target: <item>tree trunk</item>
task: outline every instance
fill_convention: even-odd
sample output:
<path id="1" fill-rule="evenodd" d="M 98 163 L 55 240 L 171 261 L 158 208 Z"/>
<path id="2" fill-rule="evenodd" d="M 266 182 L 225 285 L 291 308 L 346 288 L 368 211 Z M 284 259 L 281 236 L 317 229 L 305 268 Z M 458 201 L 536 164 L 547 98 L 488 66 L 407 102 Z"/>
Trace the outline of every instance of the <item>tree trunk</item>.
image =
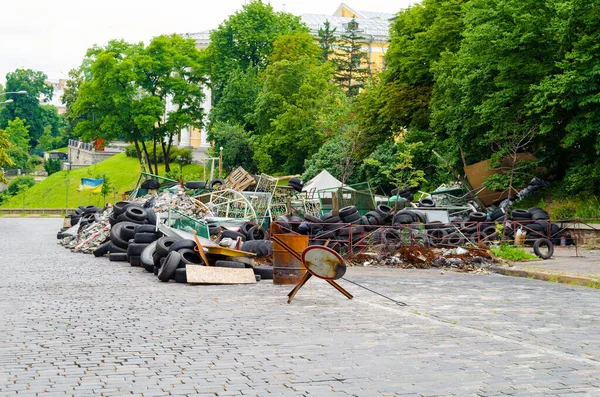
<path id="1" fill-rule="evenodd" d="M 154 174 L 158 175 L 158 164 L 156 152 L 157 146 L 157 140 L 155 135 L 153 138 L 153 160 L 156 173 Z"/>
<path id="2" fill-rule="evenodd" d="M 150 172 L 153 173 L 154 171 L 152 168 L 152 167 L 149 154 L 146 146 L 144 141 L 142 139 L 141 141 L 142 147 L 144 152 L 147 163 L 149 164 Z"/>
<path id="3" fill-rule="evenodd" d="M 142 156 L 142 152 L 140 148 L 139 142 L 138 142 L 137 138 L 134 138 L 134 144 L 136 148 L 136 151 L 137 155 L 141 168 L 142 172 L 146 173 L 146 169 Z"/>

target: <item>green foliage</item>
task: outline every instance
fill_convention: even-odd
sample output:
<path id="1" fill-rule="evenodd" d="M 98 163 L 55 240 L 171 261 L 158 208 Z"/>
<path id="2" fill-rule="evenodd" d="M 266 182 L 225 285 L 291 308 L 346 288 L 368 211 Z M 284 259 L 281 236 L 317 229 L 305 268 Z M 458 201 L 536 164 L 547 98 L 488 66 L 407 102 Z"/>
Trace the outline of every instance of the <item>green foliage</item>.
<path id="1" fill-rule="evenodd" d="M 325 62 L 329 60 L 330 56 L 335 52 L 333 48 L 336 40 L 335 35 L 337 28 L 331 28 L 331 24 L 327 19 L 323 24 L 323 28 L 320 27 L 318 30 L 318 38 L 319 46 L 321 50 L 321 61 Z"/>
<path id="2" fill-rule="evenodd" d="M 50 158 L 46 160 L 45 160 L 43 165 L 46 172 L 50 175 L 61 170 L 62 168 L 62 163 L 60 159 L 54 159 Z"/>
<path id="3" fill-rule="evenodd" d="M 9 141 L 8 136 L 3 130 L 0 130 L 0 168 L 8 167 L 12 166 L 14 162 L 12 161 L 8 152 L 11 146 Z M 6 183 L 7 181 L 5 177 L 3 172 L 0 172 L 0 183 Z"/>
<path id="4" fill-rule="evenodd" d="M 47 77 L 43 72 L 26 69 L 18 69 L 14 72 L 6 74 L 6 91 L 11 92 L 26 91 L 27 95 L 19 94 L 7 94 L 7 98 L 15 101 L 3 107 L 0 113 L 0 128 L 7 128 L 8 122 L 17 118 L 24 120 L 29 129 L 30 146 L 36 147 L 37 141 L 43 133 L 46 125 L 51 124 L 52 120 L 48 116 L 44 106 L 39 103 L 39 97 L 43 103 L 53 98 L 53 89 L 51 85 L 46 84 Z"/>
<path id="5" fill-rule="evenodd" d="M 243 129 L 240 125 L 231 124 L 222 122 L 218 122 L 213 125 L 211 134 L 215 144 L 212 149 L 211 155 L 218 158 L 220 154 L 220 147 L 223 147 L 223 164 L 222 166 L 225 171 L 231 171 L 241 165 L 247 172 L 256 172 L 257 168 L 253 158 L 254 152 L 251 145 L 251 135 Z"/>
<path id="6" fill-rule="evenodd" d="M 28 188 L 36 184 L 33 177 L 29 175 L 24 175 L 22 176 L 18 176 L 12 179 L 3 193 L 7 196 L 13 196 L 20 192 L 20 186 L 24 186 Z"/>
<path id="7" fill-rule="evenodd" d="M 343 183 L 348 184 L 359 182 L 357 178 L 358 163 L 353 150 L 356 143 L 356 136 L 350 132 L 337 134 L 328 140 L 320 147 L 318 151 L 305 161 L 304 168 L 305 170 L 302 176 L 303 180 L 308 181 L 325 169 L 332 175 Z"/>
<path id="8" fill-rule="evenodd" d="M 175 147 L 173 147 L 169 154 L 169 163 L 178 163 L 180 158 L 184 159 L 183 160 L 182 164 L 186 165 L 191 164 L 192 160 L 192 153 L 190 149 Z M 127 157 L 138 158 L 135 145 L 128 145 L 125 152 Z M 164 154 L 162 150 L 156 152 L 156 158 L 158 163 L 165 164 L 164 158 Z M 155 153 L 153 149 L 150 145 L 148 151 L 151 158 L 154 158 Z"/>
<path id="9" fill-rule="evenodd" d="M 262 86 L 257 101 L 253 120 L 256 127 L 253 139 L 254 157 L 260 171 L 270 173 L 281 171 L 287 174 L 301 173 L 306 159 L 318 150 L 324 140 L 327 130 L 327 114 L 336 114 L 338 108 L 345 105 L 338 89 L 331 83 L 332 69 L 329 64 L 318 65 L 312 57 L 304 56 L 293 62 L 284 60 L 271 64 L 262 75 Z"/>
<path id="10" fill-rule="evenodd" d="M 336 73 L 335 77 L 339 87 L 345 91 L 347 96 L 351 97 L 356 96 L 363 85 L 368 79 L 370 74 L 370 68 L 364 65 L 367 61 L 367 54 L 363 49 L 364 37 L 360 35 L 357 21 L 353 18 L 348 24 L 346 29 L 335 46 L 335 56 L 332 60 L 336 66 Z"/>
<path id="11" fill-rule="evenodd" d="M 306 32 L 297 32 L 280 36 L 273 44 L 273 51 L 269 58 L 269 62 L 272 63 L 278 62 L 283 60 L 294 61 L 304 56 L 317 60 L 321 52 L 318 45 L 314 43 L 314 39 L 310 33 Z"/>
<path id="12" fill-rule="evenodd" d="M 235 70 L 246 70 L 250 67 L 255 67 L 262 70 L 266 67 L 273 48 L 273 43 L 282 35 L 294 32 L 308 32 L 308 28 L 301 23 L 299 17 L 283 12 L 274 12 L 271 5 L 262 3 L 261 1 L 253 0 L 249 4 L 245 4 L 241 10 L 232 15 L 217 28 L 211 32 L 209 45 L 206 51 L 206 64 L 210 66 L 210 78 L 214 105 L 218 105 L 230 78 L 231 73 Z"/>
<path id="13" fill-rule="evenodd" d="M 29 131 L 30 127 L 26 125 L 24 120 L 22 120 L 18 117 L 14 118 L 16 119 L 8 121 L 7 126 L 4 131 L 8 136 L 9 141 L 13 147 L 17 147 L 21 149 L 26 152 L 30 150 L 29 139 Z"/>
<path id="14" fill-rule="evenodd" d="M 503 244 L 497 247 L 491 247 L 491 250 L 495 256 L 501 258 L 506 259 L 512 261 L 521 261 L 538 260 L 539 258 L 532 254 L 527 252 L 521 248 L 515 247 L 511 245 L 507 244 Z"/>

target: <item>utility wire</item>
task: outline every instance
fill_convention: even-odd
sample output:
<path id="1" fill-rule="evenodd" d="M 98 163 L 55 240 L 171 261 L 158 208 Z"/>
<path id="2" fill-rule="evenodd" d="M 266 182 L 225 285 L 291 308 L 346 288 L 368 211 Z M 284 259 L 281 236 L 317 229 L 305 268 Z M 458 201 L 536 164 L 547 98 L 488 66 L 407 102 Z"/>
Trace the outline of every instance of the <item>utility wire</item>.
<path id="1" fill-rule="evenodd" d="M 391 301 L 395 303 L 400 306 L 407 306 L 407 304 L 403 302 L 397 301 L 389 297 L 375 291 L 366 287 L 355 282 L 342 277 L 342 279 L 355 285 L 362 288 L 367 290 L 373 293 Z"/>

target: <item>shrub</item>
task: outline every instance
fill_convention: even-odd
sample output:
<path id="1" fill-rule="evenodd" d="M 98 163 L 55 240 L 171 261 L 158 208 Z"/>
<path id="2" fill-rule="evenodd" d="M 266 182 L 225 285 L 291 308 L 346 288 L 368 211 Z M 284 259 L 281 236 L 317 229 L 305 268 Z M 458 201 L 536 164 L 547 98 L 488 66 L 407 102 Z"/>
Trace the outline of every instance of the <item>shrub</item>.
<path id="1" fill-rule="evenodd" d="M 9 183 L 7 187 L 3 193 L 8 196 L 13 196 L 19 193 L 20 188 L 18 187 L 22 185 L 28 188 L 35 184 L 34 177 L 27 175 L 19 176 L 12 179 Z"/>
<path id="2" fill-rule="evenodd" d="M 51 175 L 56 172 L 61 171 L 62 167 L 62 163 L 60 159 L 55 159 L 49 158 L 48 160 L 44 161 L 44 168 L 48 175 Z"/>

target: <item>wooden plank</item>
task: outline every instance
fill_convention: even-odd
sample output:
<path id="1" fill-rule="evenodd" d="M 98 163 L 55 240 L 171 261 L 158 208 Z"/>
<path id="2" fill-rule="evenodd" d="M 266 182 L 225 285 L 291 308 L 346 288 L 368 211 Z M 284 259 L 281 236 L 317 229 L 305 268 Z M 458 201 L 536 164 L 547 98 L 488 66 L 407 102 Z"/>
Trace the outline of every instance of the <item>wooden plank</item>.
<path id="1" fill-rule="evenodd" d="M 187 282 L 193 284 L 255 284 L 256 280 L 253 269 L 226 268 L 224 267 L 210 267 L 199 265 L 188 265 L 186 267 L 186 274 Z"/>

